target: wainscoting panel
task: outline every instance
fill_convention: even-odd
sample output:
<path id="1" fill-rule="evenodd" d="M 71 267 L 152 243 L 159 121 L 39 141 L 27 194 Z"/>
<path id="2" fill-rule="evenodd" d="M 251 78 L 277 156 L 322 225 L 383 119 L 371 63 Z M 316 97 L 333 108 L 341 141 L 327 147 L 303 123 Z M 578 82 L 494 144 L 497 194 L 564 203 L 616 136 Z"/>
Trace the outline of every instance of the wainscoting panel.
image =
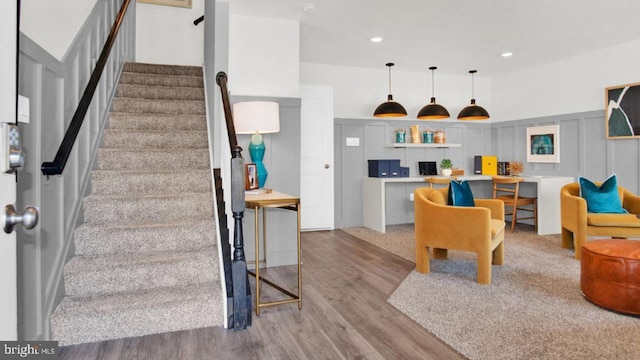
<path id="1" fill-rule="evenodd" d="M 49 317 L 62 297 L 63 277 L 63 267 L 66 261 L 74 252 L 72 235 L 77 223 L 82 221 L 81 214 L 82 202 L 85 192 L 90 186 L 88 178 L 116 88 L 117 81 L 123 62 L 134 60 L 135 38 L 135 1 L 131 3 L 117 39 L 63 174 L 47 178 L 41 174 L 41 163 L 53 160 L 80 100 L 105 43 L 123 0 L 98 0 L 62 61 L 56 59 L 21 32 L 19 42 L 19 94 L 30 98 L 30 124 L 20 124 L 26 156 L 26 168 L 18 172 L 17 209 L 22 209 L 27 205 L 37 206 L 40 210 L 40 222 L 33 230 L 24 230 L 18 226 L 18 339 L 41 340 L 50 340 Z"/>

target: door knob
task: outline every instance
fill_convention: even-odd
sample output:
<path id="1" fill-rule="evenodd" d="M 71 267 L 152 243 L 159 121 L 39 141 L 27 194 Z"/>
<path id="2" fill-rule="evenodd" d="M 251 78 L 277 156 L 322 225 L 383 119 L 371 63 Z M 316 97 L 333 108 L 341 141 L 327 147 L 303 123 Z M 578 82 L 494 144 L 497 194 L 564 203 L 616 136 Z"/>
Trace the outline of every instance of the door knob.
<path id="1" fill-rule="evenodd" d="M 330 165 L 329 164 L 325 164 L 324 167 L 325 169 L 329 169 L 330 167 Z"/>
<path id="2" fill-rule="evenodd" d="M 13 232 L 15 225 L 22 223 L 23 227 L 27 229 L 32 229 L 37 225 L 39 218 L 39 212 L 36 207 L 28 206 L 24 209 L 26 210 L 22 213 L 17 213 L 13 205 L 5 205 L 5 215 L 4 213 L 5 220 L 4 229 L 5 233 L 9 233 Z"/>

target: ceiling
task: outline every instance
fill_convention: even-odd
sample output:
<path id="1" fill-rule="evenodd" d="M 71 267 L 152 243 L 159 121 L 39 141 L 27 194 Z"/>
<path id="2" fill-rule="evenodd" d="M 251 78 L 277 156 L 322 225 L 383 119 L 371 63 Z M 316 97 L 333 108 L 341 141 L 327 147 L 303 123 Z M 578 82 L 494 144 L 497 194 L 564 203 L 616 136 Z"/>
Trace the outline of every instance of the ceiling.
<path id="1" fill-rule="evenodd" d="M 469 69 L 478 69 L 478 76 L 492 77 L 582 54 L 618 44 L 640 39 L 640 0 L 392 0 L 228 0 L 231 14 L 249 15 L 263 17 L 300 20 L 300 62 L 310 63 L 384 69 L 387 62 L 395 62 L 394 71 L 428 71 L 428 66 L 438 66 L 439 72 L 450 74 L 466 74 Z M 303 4 L 315 4 L 314 12 L 303 12 Z M 372 43 L 369 39 L 375 36 L 383 37 L 382 43 Z M 500 53 L 512 52 L 513 56 L 504 59 Z"/>

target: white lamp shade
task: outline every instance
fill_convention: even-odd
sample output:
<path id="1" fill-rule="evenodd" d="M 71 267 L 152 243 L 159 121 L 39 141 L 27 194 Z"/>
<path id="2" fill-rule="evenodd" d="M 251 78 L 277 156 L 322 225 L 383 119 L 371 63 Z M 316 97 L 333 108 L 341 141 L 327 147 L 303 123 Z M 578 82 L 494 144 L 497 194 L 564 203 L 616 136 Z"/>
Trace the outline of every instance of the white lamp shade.
<path id="1" fill-rule="evenodd" d="M 275 133 L 280 131 L 279 116 L 279 105 L 277 102 L 259 101 L 251 101 L 249 102 L 240 102 L 233 105 L 233 114 L 235 130 L 237 134 L 248 134 L 261 133 L 259 134 Z"/>

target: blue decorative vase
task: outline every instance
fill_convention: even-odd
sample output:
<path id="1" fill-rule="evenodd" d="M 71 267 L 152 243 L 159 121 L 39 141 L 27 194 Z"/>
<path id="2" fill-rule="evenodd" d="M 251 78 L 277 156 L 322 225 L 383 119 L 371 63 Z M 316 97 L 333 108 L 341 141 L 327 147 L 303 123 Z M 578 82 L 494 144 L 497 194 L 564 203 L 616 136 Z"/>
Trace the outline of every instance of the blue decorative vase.
<path id="1" fill-rule="evenodd" d="M 265 146 L 261 135 L 258 135 L 259 139 L 255 138 L 255 134 L 250 141 L 249 150 L 250 155 L 252 162 L 256 164 L 258 181 L 259 187 L 263 188 L 268 176 L 268 173 L 262 161 L 264 156 L 265 150 Z"/>

